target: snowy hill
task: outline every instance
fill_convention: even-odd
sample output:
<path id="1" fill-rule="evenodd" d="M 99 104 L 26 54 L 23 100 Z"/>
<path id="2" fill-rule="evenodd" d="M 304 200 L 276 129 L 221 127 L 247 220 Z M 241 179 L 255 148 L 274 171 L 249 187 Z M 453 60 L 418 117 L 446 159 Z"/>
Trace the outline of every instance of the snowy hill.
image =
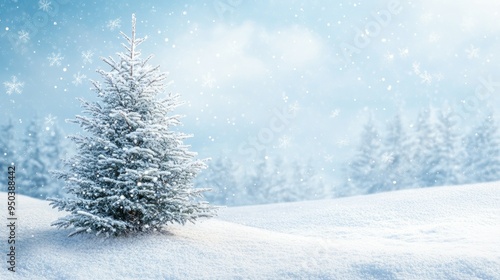
<path id="1" fill-rule="evenodd" d="M 184 226 L 171 225 L 166 232 L 130 238 L 105 239 L 88 236 L 65 237 L 71 231 L 57 230 L 48 225 L 62 214 L 51 208 L 47 202 L 21 196 L 16 197 L 19 205 L 16 239 L 17 273 L 9 272 L 4 260 L 0 274 L 0 279 L 500 279 L 500 184 L 489 184 L 421 189 L 329 200 L 221 209 L 218 218 Z M 2 206 L 1 219 L 6 222 L 6 193 L 1 193 Z M 0 248 L 4 257 L 8 249 L 7 241 Z M 5 241 L 8 235 L 4 226 L 1 232 Z"/>

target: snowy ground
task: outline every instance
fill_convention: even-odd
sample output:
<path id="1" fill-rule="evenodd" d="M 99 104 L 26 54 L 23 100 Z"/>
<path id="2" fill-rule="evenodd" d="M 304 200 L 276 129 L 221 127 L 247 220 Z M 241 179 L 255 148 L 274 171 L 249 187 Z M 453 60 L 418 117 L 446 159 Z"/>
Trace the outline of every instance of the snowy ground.
<path id="1" fill-rule="evenodd" d="M 500 279 L 500 184 L 479 185 L 420 189 L 341 199 L 223 209 L 217 219 L 205 220 L 194 225 L 169 226 L 167 232 L 129 238 L 106 239 L 89 236 L 65 237 L 70 231 L 56 230 L 48 225 L 61 214 L 49 207 L 47 202 L 19 196 L 18 226 L 16 238 L 17 273 L 8 272 L 5 260 L 8 247 L 5 225 L 1 231 L 4 240 L 0 244 L 0 251 L 3 257 L 0 279 L 388 279 Z M 6 193 L 1 193 L 1 218 L 6 224 Z"/>

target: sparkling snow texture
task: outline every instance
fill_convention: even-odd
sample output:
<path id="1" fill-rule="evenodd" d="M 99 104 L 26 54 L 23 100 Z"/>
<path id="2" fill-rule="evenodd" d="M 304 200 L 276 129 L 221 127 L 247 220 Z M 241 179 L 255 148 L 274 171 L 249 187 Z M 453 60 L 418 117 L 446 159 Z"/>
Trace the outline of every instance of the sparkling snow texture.
<path id="1" fill-rule="evenodd" d="M 218 218 L 184 226 L 176 225 L 169 226 L 161 233 L 107 239 L 88 235 L 66 238 L 69 231 L 52 229 L 49 223 L 62 214 L 50 208 L 47 202 L 18 195 L 19 212 L 16 252 L 18 257 L 16 277 L 5 268 L 0 271 L 0 279 L 500 279 L 500 191 L 498 183 L 488 184 L 409 190 L 331 200 L 230 208 L 223 210 Z M 6 194 L 1 192 L 1 201 L 6 201 Z M 1 211 L 1 219 L 6 220 L 5 211 Z M 5 242 L 2 251 L 7 250 Z"/>

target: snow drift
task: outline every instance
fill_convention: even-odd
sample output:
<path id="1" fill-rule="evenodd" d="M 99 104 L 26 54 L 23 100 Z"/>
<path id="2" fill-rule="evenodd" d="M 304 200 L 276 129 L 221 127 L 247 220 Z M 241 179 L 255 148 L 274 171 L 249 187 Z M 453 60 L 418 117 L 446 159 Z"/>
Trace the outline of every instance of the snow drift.
<path id="1" fill-rule="evenodd" d="M 50 223 L 65 214 L 52 209 L 47 202 L 18 195 L 18 226 L 16 236 L 16 273 L 9 272 L 4 260 L 0 274 L 0 279 L 404 279 L 500 279 L 500 185 L 488 184 L 419 189 L 331 200 L 232 208 L 222 209 L 219 217 L 184 226 L 172 225 L 155 234 L 105 239 L 88 235 L 68 238 L 69 230 L 60 230 L 50 227 Z M 1 192 L 2 207 L 1 218 L 6 221 L 6 194 Z M 5 261 L 8 246 L 7 241 L 0 248 Z M 3 235 L 6 241 L 7 234 L 4 226 Z"/>

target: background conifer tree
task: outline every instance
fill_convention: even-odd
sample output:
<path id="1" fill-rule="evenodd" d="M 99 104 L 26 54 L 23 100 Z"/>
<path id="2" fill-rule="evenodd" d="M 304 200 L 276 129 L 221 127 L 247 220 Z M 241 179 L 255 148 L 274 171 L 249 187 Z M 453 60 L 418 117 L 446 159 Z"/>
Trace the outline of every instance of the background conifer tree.
<path id="1" fill-rule="evenodd" d="M 23 147 L 23 151 L 21 154 L 21 161 L 18 179 L 19 193 L 38 198 L 44 199 L 47 195 L 47 187 L 51 179 L 48 166 L 44 156 L 43 136 L 40 123 L 38 119 L 34 118 L 28 125 L 25 130 L 22 141 Z"/>
<path id="2" fill-rule="evenodd" d="M 356 188 L 361 193 L 374 193 L 380 191 L 381 183 L 380 161 L 381 155 L 381 138 L 376 128 L 371 116 L 363 129 L 361 136 L 360 144 L 356 153 L 353 159 L 349 164 L 348 169 L 348 177 L 349 175 L 348 183 L 350 188 Z"/>
<path id="3" fill-rule="evenodd" d="M 388 191 L 391 190 L 396 190 L 404 188 L 411 184 L 411 173 L 412 167 L 409 152 L 410 149 L 406 132 L 403 127 L 403 123 L 399 112 L 388 124 L 382 147 L 382 151 L 383 151 L 381 160 L 383 189 Z"/>
<path id="4" fill-rule="evenodd" d="M 497 132 L 497 128 L 493 116 L 490 114 L 475 128 L 471 132 L 465 139 L 465 156 L 463 172 L 466 179 L 465 183 L 471 183 L 495 181 L 500 180 L 500 144 Z"/>
<path id="5" fill-rule="evenodd" d="M 7 172 L 7 168 L 15 161 L 15 157 L 16 153 L 15 149 L 14 126 L 11 119 L 9 119 L 8 123 L 4 125 L 0 125 L 0 168 L 1 172 Z M 7 185 L 2 183 L 0 190 L 5 191 L 7 190 Z"/>
<path id="6" fill-rule="evenodd" d="M 209 168 L 205 171 L 203 173 L 200 184 L 212 188 L 211 192 L 207 193 L 206 198 L 212 203 L 229 206 L 235 205 L 240 197 L 243 190 L 239 189 L 234 175 L 235 171 L 235 168 L 230 158 L 226 157 L 219 157 L 215 160 L 211 161 Z"/>

